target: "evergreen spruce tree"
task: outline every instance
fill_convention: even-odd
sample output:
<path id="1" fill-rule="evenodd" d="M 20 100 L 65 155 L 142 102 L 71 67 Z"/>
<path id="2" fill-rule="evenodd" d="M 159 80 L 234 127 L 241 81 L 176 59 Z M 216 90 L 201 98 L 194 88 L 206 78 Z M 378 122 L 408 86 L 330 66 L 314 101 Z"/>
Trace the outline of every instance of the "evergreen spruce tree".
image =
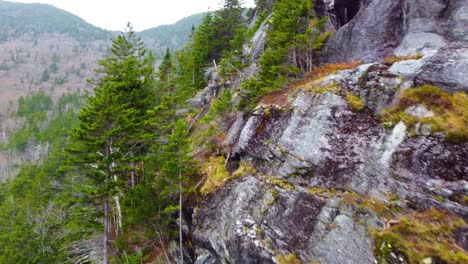
<path id="1" fill-rule="evenodd" d="M 172 56 L 168 47 L 161 63 L 159 67 L 158 74 L 157 72 L 158 82 L 161 84 L 166 84 L 171 76 L 172 71 L 173 69 L 172 60 Z"/>
<path id="2" fill-rule="evenodd" d="M 145 127 L 148 109 L 153 108 L 155 100 L 154 89 L 154 59 L 151 54 L 147 54 L 142 42 L 135 34 L 129 24 L 126 32 L 118 36 L 113 42 L 108 57 L 98 61 L 100 68 L 96 71 L 103 75 L 100 79 L 91 83 L 96 85 L 95 94 L 89 97 L 87 103 L 78 114 L 79 124 L 71 133 L 71 141 L 69 149 L 71 160 L 82 176 L 92 179 L 95 187 L 94 198 L 102 202 L 103 209 L 103 247 L 104 263 L 108 263 L 108 241 L 111 228 L 118 237 L 122 223 L 122 210 L 120 201 L 127 188 L 137 185 L 137 164 L 142 164 L 147 148 L 146 140 L 148 131 Z M 111 223 L 110 213 L 114 214 L 115 222 Z"/>
<path id="3" fill-rule="evenodd" d="M 311 71 L 322 47 L 330 35 L 330 32 L 323 32 L 326 20 L 317 18 L 313 8 L 313 2 L 306 0 L 276 0 L 272 8 L 272 18 L 269 20 L 270 28 L 267 33 L 268 47 L 259 59 L 260 69 L 259 74 L 244 84 L 244 90 L 242 93 L 242 99 L 239 105 L 240 108 L 251 107 L 255 104 L 257 98 L 270 91 L 280 89 L 287 82 L 295 79 L 305 73 Z"/>
<path id="4" fill-rule="evenodd" d="M 179 213 L 179 235 L 180 257 L 181 263 L 183 263 L 183 243 L 182 222 L 183 216 L 182 212 L 183 204 L 184 183 L 190 178 L 188 178 L 193 171 L 194 165 L 193 158 L 191 155 L 191 146 L 190 144 L 188 127 L 186 123 L 183 119 L 179 119 L 174 125 L 173 131 L 168 137 L 168 143 L 163 147 L 162 160 L 162 174 L 160 180 L 161 186 L 165 186 L 165 189 L 163 193 L 173 196 L 174 193 L 178 193 L 178 204 L 177 208 Z M 174 208 L 174 207 L 168 204 L 168 208 Z"/>

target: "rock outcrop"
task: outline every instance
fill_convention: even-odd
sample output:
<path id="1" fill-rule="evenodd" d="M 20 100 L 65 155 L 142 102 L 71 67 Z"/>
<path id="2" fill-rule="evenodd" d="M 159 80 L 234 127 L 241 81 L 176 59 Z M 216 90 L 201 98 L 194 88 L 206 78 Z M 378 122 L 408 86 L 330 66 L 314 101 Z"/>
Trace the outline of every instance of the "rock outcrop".
<path id="1" fill-rule="evenodd" d="M 419 54 L 432 57 L 417 73 L 417 83 L 429 83 L 438 85 L 451 91 L 468 90 L 467 74 L 463 74 L 468 71 L 468 41 L 467 37 L 468 23 L 468 1 L 464 0 L 449 1 L 437 0 L 366 0 L 346 1 L 359 7 L 359 11 L 345 24 L 339 22 L 340 16 L 338 11 L 341 1 L 323 0 L 317 0 L 322 8 L 320 14 L 329 15 L 336 32 L 326 46 L 322 58 L 323 63 L 357 60 L 368 62 L 377 61 L 393 54 L 400 56 Z"/>
<path id="2" fill-rule="evenodd" d="M 319 87 L 333 82 L 346 91 L 359 94 L 367 108 L 359 113 L 353 112 L 343 93 L 339 92 L 316 93 L 308 91 L 306 87 L 298 87 L 294 95 L 289 94 L 290 106 L 267 105 L 259 106 L 248 119 L 241 115 L 229 131 L 226 144 L 231 144 L 232 156 L 238 156 L 245 163 L 253 164 L 258 172 L 226 185 L 203 202 L 195 216 L 196 222 L 194 236 L 198 244 L 208 247 L 212 259 L 222 263 L 275 263 L 277 256 L 293 253 L 303 261 L 318 261 L 322 263 L 373 263 L 372 242 L 368 228 L 384 225 L 385 219 L 376 217 L 373 212 L 357 216 L 360 212 L 342 201 L 341 196 L 322 197 L 313 190 L 335 190 L 340 193 L 356 193 L 382 203 L 389 202 L 395 195 L 403 208 L 429 209 L 433 207 L 447 210 L 468 219 L 468 207 L 456 199 L 467 194 L 468 156 L 468 143 L 458 144 L 449 143 L 440 135 L 410 137 L 406 126 L 402 121 L 392 129 L 384 128 L 376 115 L 381 109 L 390 107 L 404 89 L 408 89 L 409 84 L 390 72 L 387 65 L 372 64 L 336 73 L 312 84 Z M 423 112 L 420 108 L 415 114 Z"/>
<path id="3" fill-rule="evenodd" d="M 423 84 L 434 84 L 451 93 L 468 90 L 468 1 L 418 0 L 361 0 L 351 1 L 315 0 L 318 14 L 329 16 L 329 27 L 337 31 L 327 44 L 321 60 L 325 63 L 359 60 L 365 63 L 355 68 L 340 71 L 273 93 L 268 103 L 261 102 L 251 113 L 240 113 L 226 134 L 224 144 L 230 152 L 225 154 L 236 169 L 248 164 L 256 169 L 230 181 L 205 198 L 194 211 L 190 234 L 197 248 L 197 263 L 375 263 L 385 258 L 392 263 L 406 263 L 400 251 L 393 249 L 385 250 L 386 242 L 379 244 L 370 230 L 385 230 L 398 223 L 395 211 L 401 216 L 434 208 L 458 217 L 467 221 L 468 169 L 468 142 L 449 142 L 443 133 L 436 133 L 423 123 L 410 126 L 403 121 L 391 124 L 382 123 L 381 112 L 396 105 L 404 91 Z M 256 40 L 247 50 L 253 66 L 265 42 L 265 23 L 256 34 Z M 413 105 L 403 110 L 407 115 L 422 118 L 434 117 L 434 112 L 424 105 Z M 466 250 L 466 229 L 459 228 L 457 246 Z M 417 55 L 391 63 L 383 62 L 384 58 L 391 55 L 405 56 Z M 354 97 L 358 98 L 364 108 L 356 110 L 350 100 Z M 439 260 L 428 255 L 427 264 Z"/>

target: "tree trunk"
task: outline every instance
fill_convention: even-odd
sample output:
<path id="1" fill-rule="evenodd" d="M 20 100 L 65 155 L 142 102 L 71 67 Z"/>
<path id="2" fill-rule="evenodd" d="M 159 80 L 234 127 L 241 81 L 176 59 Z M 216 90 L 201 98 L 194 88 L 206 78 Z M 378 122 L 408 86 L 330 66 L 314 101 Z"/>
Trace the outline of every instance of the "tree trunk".
<path id="1" fill-rule="evenodd" d="M 183 206 L 182 199 L 182 176 L 180 164 L 180 158 L 179 160 L 179 219 L 179 234 L 180 252 L 181 264 L 185 263 L 184 262 L 183 253 L 183 242 L 182 223 L 182 204 Z"/>
<path id="2" fill-rule="evenodd" d="M 123 228 L 122 227 L 122 212 L 120 202 L 120 196 L 119 198 L 120 193 L 117 193 L 117 194 L 113 196 L 114 201 L 116 205 L 117 221 L 116 231 L 116 235 L 119 235 L 119 229 Z"/>
<path id="3" fill-rule="evenodd" d="M 118 187 L 116 187 L 117 192 L 116 193 L 112 198 L 113 198 L 116 206 L 116 210 L 117 216 L 116 215 L 117 221 L 117 225 L 115 228 L 116 232 L 115 232 L 117 236 L 119 235 L 119 231 L 122 227 L 122 213 L 120 203 L 120 194 Z M 114 174 L 114 169 L 116 166 L 115 162 L 112 162 L 110 168 L 110 172 L 109 176 L 113 174 L 113 179 L 116 183 L 118 180 L 118 178 L 116 174 Z M 110 140 L 108 144 L 109 144 L 109 149 L 108 147 L 109 154 L 113 155 L 112 140 Z"/>
<path id="4" fill-rule="evenodd" d="M 135 176 L 135 163 L 132 162 L 130 166 L 131 166 L 132 170 L 130 173 L 131 175 L 131 187 L 134 187 L 136 185 Z"/>
<path id="5" fill-rule="evenodd" d="M 108 264 L 108 240 L 109 220 L 109 198 L 107 194 L 104 199 L 103 207 L 104 215 L 104 220 L 103 218 L 104 224 L 103 243 L 103 264 Z"/>

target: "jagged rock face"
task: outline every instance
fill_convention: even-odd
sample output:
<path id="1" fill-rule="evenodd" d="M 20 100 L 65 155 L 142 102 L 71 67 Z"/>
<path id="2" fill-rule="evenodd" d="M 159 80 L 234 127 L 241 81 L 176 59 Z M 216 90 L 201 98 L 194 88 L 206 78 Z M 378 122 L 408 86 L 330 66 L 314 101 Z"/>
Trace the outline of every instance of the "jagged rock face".
<path id="1" fill-rule="evenodd" d="M 350 18 L 349 17 L 343 18 L 343 11 L 337 11 L 337 9 L 342 9 L 341 1 L 330 1 L 327 12 L 332 14 L 331 18 L 340 22 L 334 24 L 339 28 L 326 46 L 323 57 L 324 62 L 334 62 L 356 60 L 362 60 L 365 62 L 371 62 L 391 54 L 393 50 L 399 45 L 404 34 L 402 22 L 404 4 L 402 0 L 370 0 L 364 1 L 349 1 L 352 5 L 353 9 L 358 8 L 359 10 L 353 18 L 346 23 L 342 23 Z M 347 11 L 351 6 L 346 6 Z"/>
<path id="2" fill-rule="evenodd" d="M 342 205 L 340 199 L 333 199 L 326 201 L 308 193 L 305 188 L 297 188 L 293 190 L 285 189 L 274 185 L 266 177 L 249 175 L 235 183 L 229 184 L 210 198 L 204 201 L 194 218 L 199 220 L 196 225 L 194 236 L 198 245 L 204 245 L 211 254 L 205 255 L 198 263 L 276 263 L 278 257 L 285 252 L 293 252 L 304 261 L 323 261 L 323 263 L 373 263 L 372 244 L 364 225 L 358 226 L 352 219 L 354 213 Z M 337 226 L 330 231 L 329 225 Z M 331 252 L 330 247 L 338 250 Z"/>
<path id="3" fill-rule="evenodd" d="M 468 0 L 363 0 L 359 1 L 315 0 L 318 14 L 330 16 L 329 27 L 335 27 L 336 33 L 328 43 L 322 58 L 324 62 L 360 60 L 370 62 L 354 69 L 341 71 L 316 80 L 311 84 L 276 93 L 278 103 L 262 103 L 251 113 L 240 113 L 227 133 L 225 144 L 229 148 L 233 170 L 237 169 L 239 160 L 254 166 L 258 170 L 228 183 L 203 200 L 193 215 L 192 236 L 200 254 L 196 263 L 278 263 L 281 257 L 293 253 L 304 263 L 375 263 L 374 243 L 368 228 L 381 228 L 389 223 L 373 210 L 365 210 L 349 204 L 346 194 L 352 193 L 384 203 L 396 202 L 401 209 L 421 211 L 431 208 L 439 208 L 468 220 L 468 207 L 464 198 L 468 193 L 468 143 L 451 143 L 441 134 L 432 134 L 427 125 L 417 124 L 411 131 L 402 121 L 391 128 L 385 128 L 380 119 L 380 112 L 395 105 L 404 90 L 422 84 L 435 84 L 450 92 L 468 90 Z M 253 64 L 245 71 L 249 77 L 258 70 L 255 62 L 265 44 L 267 25 L 263 24 L 256 35 L 255 42 L 244 51 Z M 415 105 L 405 110 L 406 114 L 421 117 L 429 117 L 435 114 L 423 105 Z M 422 58 L 399 61 L 390 65 L 380 63 L 384 57 L 393 54 L 400 56 L 422 54 Z M 365 109 L 355 113 L 347 100 L 347 92 L 361 97 Z M 466 227 L 458 231 L 459 246 L 466 248 Z M 338 91 L 313 92 L 310 87 L 326 87 L 331 85 L 339 87 Z M 316 190 L 332 190 L 344 195 L 319 195 Z M 406 263 L 395 258 L 395 263 Z"/>
<path id="4" fill-rule="evenodd" d="M 293 253 L 305 263 L 316 261 L 323 263 L 374 263 L 373 244 L 368 228 L 382 226 L 384 219 L 378 218 L 371 212 L 364 213 L 343 203 L 340 197 L 322 197 L 310 192 L 310 188 L 333 190 L 347 190 L 388 203 L 389 193 L 398 198 L 401 207 L 422 210 L 434 207 L 447 210 L 468 219 L 468 209 L 459 198 L 468 193 L 467 177 L 468 173 L 468 143 L 456 144 L 447 142 L 443 136 L 421 132 L 418 136 L 410 137 L 407 126 L 401 122 L 391 129 L 384 128 L 377 115 L 382 109 L 391 107 L 404 89 L 411 89 L 413 82 L 404 80 L 388 66 L 376 63 L 362 65 L 355 69 L 342 71 L 318 80 L 316 85 L 334 84 L 361 97 L 366 109 L 358 113 L 353 112 L 343 93 L 335 92 L 314 93 L 300 88 L 287 95 L 290 104 L 276 105 L 260 105 L 249 115 L 240 115 L 229 131 L 226 141 L 232 151 L 231 156 L 239 157 L 243 161 L 254 165 L 259 172 L 234 181 L 221 188 L 203 202 L 194 217 L 195 221 L 193 234 L 196 242 L 209 252 L 204 255 L 204 263 L 278 263 L 278 256 Z M 407 110 L 410 115 L 430 115 L 430 111 L 419 105 Z"/>
<path id="5" fill-rule="evenodd" d="M 322 0 L 316 0 L 317 5 L 323 9 L 319 13 L 329 16 L 335 26 L 336 32 L 326 46 L 322 58 L 322 63 L 358 60 L 365 62 L 372 62 L 381 60 L 385 57 L 394 54 L 401 56 L 420 54 L 433 57 L 425 61 L 419 71 L 415 73 L 418 84 L 426 83 L 435 84 L 444 88 L 451 92 L 462 90 L 468 90 L 468 75 L 463 73 L 468 72 L 468 1 L 464 0 L 445 1 L 441 0 L 375 0 L 347 1 L 348 5 L 355 5 L 346 7 L 347 12 L 355 13 L 354 8 L 359 7 L 359 11 L 347 23 L 349 16 L 343 21 L 343 5 L 340 1 Z"/>

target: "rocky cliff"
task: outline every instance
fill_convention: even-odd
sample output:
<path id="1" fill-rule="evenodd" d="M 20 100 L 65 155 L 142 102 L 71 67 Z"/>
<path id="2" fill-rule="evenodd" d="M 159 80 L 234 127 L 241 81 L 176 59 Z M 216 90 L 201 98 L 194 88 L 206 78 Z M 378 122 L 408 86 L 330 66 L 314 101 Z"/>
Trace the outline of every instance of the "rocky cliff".
<path id="1" fill-rule="evenodd" d="M 223 123 L 225 137 L 217 141 L 219 148 L 218 154 L 226 159 L 225 165 L 231 176 L 193 208 L 188 208 L 186 236 L 193 241 L 192 260 L 198 263 L 466 263 L 468 247 L 468 202 L 468 146 L 466 134 L 468 127 L 468 62 L 468 0 L 315 0 L 316 13 L 328 18 L 327 29 L 335 32 L 327 43 L 321 56 L 322 69 L 336 68 L 310 77 L 264 97 L 252 112 L 241 112 L 231 117 L 231 122 Z M 224 87 L 236 92 L 239 81 L 253 75 L 257 69 L 256 62 L 264 47 L 268 23 L 263 23 L 255 35 L 252 44 L 244 49 L 252 64 L 240 75 L 221 85 L 217 74 L 209 74 L 213 82 L 191 102 L 202 109 Z"/>

